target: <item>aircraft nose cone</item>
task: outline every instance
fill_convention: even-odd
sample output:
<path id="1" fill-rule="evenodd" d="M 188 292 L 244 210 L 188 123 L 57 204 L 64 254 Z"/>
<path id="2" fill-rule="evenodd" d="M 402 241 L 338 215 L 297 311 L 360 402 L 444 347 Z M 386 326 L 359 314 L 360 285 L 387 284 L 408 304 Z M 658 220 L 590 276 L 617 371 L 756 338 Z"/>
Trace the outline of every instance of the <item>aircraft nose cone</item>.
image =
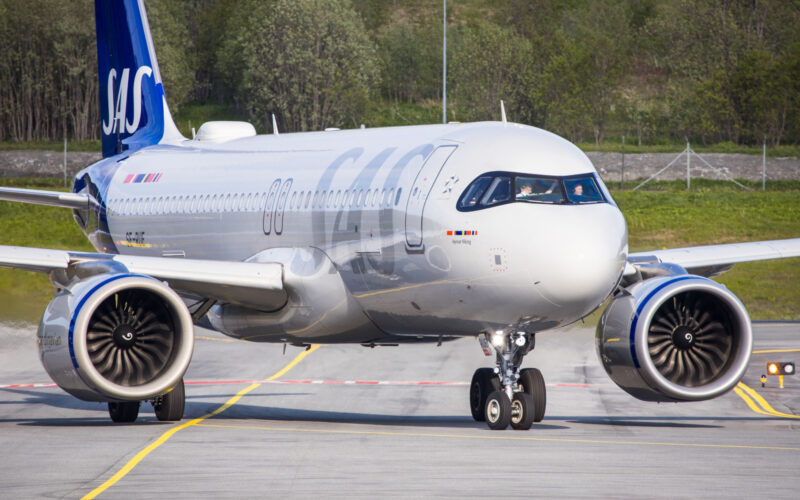
<path id="1" fill-rule="evenodd" d="M 550 237 L 532 243 L 533 259 L 539 264 L 531 267 L 535 273 L 537 292 L 550 302 L 560 307 L 576 311 L 578 315 L 586 314 L 598 306 L 613 289 L 624 266 L 627 250 L 627 232 L 624 219 L 618 209 L 611 205 L 594 205 L 590 206 L 563 207 L 563 212 L 547 230 Z"/>

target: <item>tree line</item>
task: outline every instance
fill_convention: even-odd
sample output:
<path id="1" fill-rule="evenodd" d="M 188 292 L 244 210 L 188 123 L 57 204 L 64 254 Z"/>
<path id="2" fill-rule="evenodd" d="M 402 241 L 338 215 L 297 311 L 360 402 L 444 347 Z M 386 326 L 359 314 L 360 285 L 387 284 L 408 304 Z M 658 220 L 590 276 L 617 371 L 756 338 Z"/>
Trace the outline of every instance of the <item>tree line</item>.
<path id="1" fill-rule="evenodd" d="M 499 101 L 503 98 L 510 119 L 551 130 L 572 140 L 601 141 L 611 135 L 626 135 L 641 144 L 686 138 L 704 143 L 754 144 L 766 138 L 775 145 L 800 141 L 800 0 L 502 0 L 488 3 L 478 0 L 448 1 L 448 119 L 464 121 L 499 119 Z M 272 112 L 284 131 L 355 127 L 368 121 L 380 108 L 400 104 L 432 108 L 438 106 L 442 96 L 442 2 L 433 0 L 146 0 L 146 5 L 166 92 L 173 112 L 188 103 L 221 103 L 268 131 Z M 0 0 L 0 140 L 98 139 L 99 133 L 98 77 L 92 0 Z"/>

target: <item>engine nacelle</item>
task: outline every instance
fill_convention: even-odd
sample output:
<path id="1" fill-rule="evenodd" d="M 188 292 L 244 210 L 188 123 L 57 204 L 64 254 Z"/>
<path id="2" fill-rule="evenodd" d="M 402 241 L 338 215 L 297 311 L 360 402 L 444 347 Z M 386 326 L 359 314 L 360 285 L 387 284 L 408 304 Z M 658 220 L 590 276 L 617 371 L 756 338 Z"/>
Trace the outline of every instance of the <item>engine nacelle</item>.
<path id="1" fill-rule="evenodd" d="M 699 276 L 682 275 L 653 278 L 635 284 L 613 299 L 606 309 L 598 325 L 596 339 L 598 355 L 607 373 L 618 386 L 636 398 L 648 401 L 698 401 L 714 398 L 732 389 L 739 381 L 747 368 L 752 348 L 752 328 L 748 313 L 738 298 L 720 284 Z"/>
<path id="2" fill-rule="evenodd" d="M 96 275 L 79 281 L 58 293 L 45 310 L 38 332 L 38 342 L 41 361 L 51 378 L 64 390 L 82 400 L 95 401 L 145 400 L 164 393 L 179 382 L 188 367 L 192 355 L 194 338 L 192 320 L 187 308 L 178 295 L 163 283 L 149 277 L 124 273 Z"/>

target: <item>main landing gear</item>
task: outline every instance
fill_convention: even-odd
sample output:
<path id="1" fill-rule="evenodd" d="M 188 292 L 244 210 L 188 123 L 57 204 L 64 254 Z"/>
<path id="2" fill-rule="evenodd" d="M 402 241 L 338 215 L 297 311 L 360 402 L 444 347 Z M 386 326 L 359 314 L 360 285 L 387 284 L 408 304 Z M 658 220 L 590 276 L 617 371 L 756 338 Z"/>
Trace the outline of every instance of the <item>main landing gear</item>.
<path id="1" fill-rule="evenodd" d="M 151 402 L 154 408 L 155 414 L 159 421 L 178 421 L 182 419 L 185 407 L 185 387 L 182 378 L 177 385 L 162 395 L 156 396 Z M 118 423 L 132 423 L 137 419 L 141 403 L 140 401 L 126 401 L 122 402 L 108 402 L 108 408 L 109 414 L 113 422 Z"/>
<path id="2" fill-rule="evenodd" d="M 486 421 L 489 427 L 494 430 L 506 429 L 509 425 L 518 430 L 528 430 L 534 422 L 540 422 L 544 417 L 546 405 L 546 390 L 543 377 L 537 368 L 519 369 L 524 356 L 533 349 L 535 342 L 533 334 L 518 332 L 511 334 L 502 331 L 478 337 L 486 355 L 491 355 L 490 343 L 495 350 L 497 368 L 481 368 L 475 371 L 470 387 L 470 405 L 473 418 L 477 421 Z"/>

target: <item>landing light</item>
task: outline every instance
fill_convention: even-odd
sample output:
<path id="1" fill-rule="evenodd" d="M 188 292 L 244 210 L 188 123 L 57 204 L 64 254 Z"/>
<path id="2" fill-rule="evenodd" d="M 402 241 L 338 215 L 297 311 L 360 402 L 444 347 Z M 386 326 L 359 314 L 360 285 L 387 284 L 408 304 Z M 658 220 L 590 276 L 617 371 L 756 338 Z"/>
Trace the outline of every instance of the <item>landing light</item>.
<path id="1" fill-rule="evenodd" d="M 504 345 L 505 341 L 505 337 L 502 331 L 498 329 L 492 336 L 492 344 L 496 347 L 501 347 Z"/>

